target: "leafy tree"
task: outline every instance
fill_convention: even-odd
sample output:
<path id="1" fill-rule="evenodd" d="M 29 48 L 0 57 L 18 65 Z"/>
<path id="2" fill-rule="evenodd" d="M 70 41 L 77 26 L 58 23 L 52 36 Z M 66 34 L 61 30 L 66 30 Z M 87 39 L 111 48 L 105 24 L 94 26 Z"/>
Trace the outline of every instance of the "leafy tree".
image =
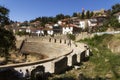
<path id="1" fill-rule="evenodd" d="M 56 14 L 56 19 L 59 20 L 64 19 L 65 18 L 64 14 L 58 14 L 57 16 Z"/>
<path id="2" fill-rule="evenodd" d="M 6 8 L 2 6 L 0 6 L 0 27 L 2 27 L 6 25 L 7 24 L 9 24 L 9 20 L 8 16 L 9 10 Z"/>
<path id="3" fill-rule="evenodd" d="M 9 10 L 7 8 L 0 6 L 0 55 L 4 56 L 6 59 L 7 60 L 9 54 L 9 50 L 15 47 L 15 38 L 12 32 L 9 31 L 4 29 L 4 25 L 9 24 L 9 20 L 8 16 Z"/>
<path id="4" fill-rule="evenodd" d="M 74 41 L 76 38 L 74 34 L 67 34 L 67 36 L 69 39 Z"/>
<path id="5" fill-rule="evenodd" d="M 70 18 L 70 15 L 65 15 L 65 18 Z"/>
<path id="6" fill-rule="evenodd" d="M 48 22 L 53 22 L 53 17 L 48 17 Z"/>
<path id="7" fill-rule="evenodd" d="M 112 6 L 112 14 L 114 14 L 118 12 L 120 12 L 120 4 L 118 3 Z"/>
<path id="8" fill-rule="evenodd" d="M 78 15 L 75 11 L 72 16 L 73 17 L 77 17 Z"/>
<path id="9" fill-rule="evenodd" d="M 86 13 L 86 19 L 89 19 L 90 17 L 90 13 L 89 9 Z"/>
<path id="10" fill-rule="evenodd" d="M 81 17 L 81 19 L 84 19 L 85 17 L 84 11 L 83 10 Z"/>
<path id="11" fill-rule="evenodd" d="M 41 18 L 41 22 L 42 22 L 41 26 L 45 26 L 46 23 L 48 23 L 48 17 L 45 16 Z"/>
<path id="12" fill-rule="evenodd" d="M 90 13 L 90 17 L 92 17 L 94 15 L 93 11 Z"/>
<path id="13" fill-rule="evenodd" d="M 17 34 L 15 35 L 23 36 L 21 35 L 26 35 L 30 34 L 25 31 L 19 31 L 15 33 Z"/>
<path id="14" fill-rule="evenodd" d="M 112 17 L 112 13 L 111 9 L 108 9 L 106 12 L 106 14 L 108 18 L 108 19 Z"/>
<path id="15" fill-rule="evenodd" d="M 29 26 L 28 21 L 24 21 L 20 26 Z"/>
<path id="16" fill-rule="evenodd" d="M 107 24 L 114 28 L 117 29 L 115 28 L 120 28 L 120 24 L 117 18 L 115 17 L 111 17 L 109 21 L 109 24 Z"/>

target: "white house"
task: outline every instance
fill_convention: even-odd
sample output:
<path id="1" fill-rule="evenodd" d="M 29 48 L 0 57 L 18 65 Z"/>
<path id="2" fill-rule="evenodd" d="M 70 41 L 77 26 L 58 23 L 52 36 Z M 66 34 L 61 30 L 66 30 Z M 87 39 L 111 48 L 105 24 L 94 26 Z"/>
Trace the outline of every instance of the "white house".
<path id="1" fill-rule="evenodd" d="M 30 27 L 27 27 L 26 30 L 27 33 L 31 33 L 31 31 Z"/>
<path id="2" fill-rule="evenodd" d="M 36 34 L 39 35 L 37 36 L 44 35 L 44 31 L 42 30 L 36 30 Z"/>
<path id="3" fill-rule="evenodd" d="M 54 26 L 58 27 L 60 25 L 58 24 L 54 24 Z"/>
<path id="4" fill-rule="evenodd" d="M 65 26 L 62 26 L 62 34 L 73 34 L 73 27 L 69 25 Z"/>
<path id="5" fill-rule="evenodd" d="M 43 35 L 44 35 L 44 31 L 42 27 L 38 27 L 38 28 L 31 27 L 30 30 L 31 32 L 29 33 L 31 33 L 38 36 Z M 29 31 L 29 30 L 28 29 L 28 31 Z"/>
<path id="6" fill-rule="evenodd" d="M 53 30 L 47 30 L 48 35 L 53 35 Z"/>
<path id="7" fill-rule="evenodd" d="M 53 35 L 54 33 L 52 28 L 47 27 L 45 28 L 44 29 L 44 34 L 47 35 Z"/>
<path id="8" fill-rule="evenodd" d="M 117 18 L 120 24 L 120 12 L 119 12 L 115 14 L 114 14 Z"/>
<path id="9" fill-rule="evenodd" d="M 38 36 L 43 35 L 44 35 L 44 33 L 43 29 L 38 29 L 37 28 L 36 33 Z"/>
<path id="10" fill-rule="evenodd" d="M 20 32 L 25 31 L 26 33 L 26 28 L 28 27 L 24 26 L 21 26 L 23 27 L 20 27 L 18 31 Z"/>
<path id="11" fill-rule="evenodd" d="M 53 35 L 53 25 L 49 24 L 45 26 L 47 27 L 43 30 L 47 31 L 48 36 L 49 35 Z"/>
<path id="12" fill-rule="evenodd" d="M 80 20 L 79 23 L 79 27 L 83 29 L 85 29 L 86 26 L 87 28 L 88 24 L 88 20 L 86 19 L 84 20 Z"/>
<path id="13" fill-rule="evenodd" d="M 58 21 L 58 25 L 61 25 L 62 23 L 62 21 Z"/>
<path id="14" fill-rule="evenodd" d="M 88 22 L 88 26 L 91 27 L 97 26 L 97 19 L 89 19 Z"/>

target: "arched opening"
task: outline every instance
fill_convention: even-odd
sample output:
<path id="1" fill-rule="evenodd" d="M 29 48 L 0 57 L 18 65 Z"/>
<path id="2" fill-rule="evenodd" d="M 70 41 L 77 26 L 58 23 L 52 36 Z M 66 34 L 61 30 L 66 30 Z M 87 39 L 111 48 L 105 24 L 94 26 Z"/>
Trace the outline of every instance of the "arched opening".
<path id="1" fill-rule="evenodd" d="M 31 71 L 31 80 L 45 80 L 45 70 L 44 66 L 37 66 L 36 68 Z"/>
<path id="2" fill-rule="evenodd" d="M 77 54 L 74 54 L 72 57 L 72 65 L 78 64 L 77 63 Z"/>

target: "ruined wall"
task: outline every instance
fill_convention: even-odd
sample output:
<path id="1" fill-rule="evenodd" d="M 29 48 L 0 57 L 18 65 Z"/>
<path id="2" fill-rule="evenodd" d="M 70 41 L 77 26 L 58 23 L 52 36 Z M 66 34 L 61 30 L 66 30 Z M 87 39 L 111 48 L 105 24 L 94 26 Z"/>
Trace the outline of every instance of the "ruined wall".
<path id="1" fill-rule="evenodd" d="M 26 63 L 14 64 L 10 65 L 0 66 L 0 69 L 7 68 L 12 68 L 19 72 L 21 69 L 24 74 L 26 73 L 26 69 L 27 69 L 31 72 L 33 70 L 38 66 L 43 66 L 45 68 L 45 72 L 53 73 L 57 73 L 57 74 L 65 71 L 68 67 L 72 66 L 77 63 L 80 63 L 80 59 L 85 59 L 82 57 L 86 57 L 85 56 L 86 49 L 84 48 L 84 44 L 79 43 L 79 44 L 76 44 L 76 45 L 72 43 L 71 46 L 67 47 L 71 49 L 70 50 L 66 52 L 65 53 L 64 55 L 60 55 L 57 57 L 48 58 L 43 60 L 32 62 Z M 56 42 L 62 44 L 64 44 L 64 40 L 60 41 L 62 42 L 58 41 Z M 57 43 L 52 42 L 50 43 L 55 44 Z M 67 45 L 67 40 L 66 43 Z M 75 46 L 77 45 L 77 47 Z M 64 46 L 63 47 L 64 49 Z M 84 53 L 81 53 L 82 52 Z M 69 65 L 70 64 L 72 65 Z"/>
<path id="2" fill-rule="evenodd" d="M 68 58 L 66 57 L 64 57 L 59 60 L 54 62 L 54 73 L 58 74 L 63 72 L 68 68 L 67 64 Z"/>

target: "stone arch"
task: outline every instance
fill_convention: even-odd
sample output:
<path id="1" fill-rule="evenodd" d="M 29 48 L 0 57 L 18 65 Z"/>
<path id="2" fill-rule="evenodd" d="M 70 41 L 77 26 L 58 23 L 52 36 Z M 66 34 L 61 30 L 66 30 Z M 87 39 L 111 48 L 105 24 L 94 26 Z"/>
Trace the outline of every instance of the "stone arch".
<path id="1" fill-rule="evenodd" d="M 66 38 L 64 41 L 64 44 L 66 44 Z"/>
<path id="2" fill-rule="evenodd" d="M 55 64 L 54 69 L 54 73 L 59 74 L 65 72 L 68 67 L 67 63 L 68 61 L 68 59 L 65 55 L 64 57 L 54 63 Z"/>
<path id="3" fill-rule="evenodd" d="M 60 38 L 60 43 L 61 45 L 62 41 Z"/>
<path id="4" fill-rule="evenodd" d="M 57 41 L 57 39 L 54 39 L 54 43 L 58 42 Z"/>
<path id="5" fill-rule="evenodd" d="M 72 65 L 78 64 L 77 63 L 77 54 L 73 54 L 75 55 L 72 55 Z"/>
<path id="6" fill-rule="evenodd" d="M 85 59 L 85 51 L 84 51 L 80 54 L 80 58 L 81 60 L 79 61 L 84 61 Z"/>
<path id="7" fill-rule="evenodd" d="M 38 66 L 34 69 L 31 71 L 31 80 L 44 80 L 45 76 L 44 77 L 45 73 L 45 67 L 41 65 L 39 66 Z"/>
<path id="8" fill-rule="evenodd" d="M 89 56 L 86 56 L 86 51 L 83 51 L 80 55 L 80 61 L 88 61 L 89 60 Z"/>

